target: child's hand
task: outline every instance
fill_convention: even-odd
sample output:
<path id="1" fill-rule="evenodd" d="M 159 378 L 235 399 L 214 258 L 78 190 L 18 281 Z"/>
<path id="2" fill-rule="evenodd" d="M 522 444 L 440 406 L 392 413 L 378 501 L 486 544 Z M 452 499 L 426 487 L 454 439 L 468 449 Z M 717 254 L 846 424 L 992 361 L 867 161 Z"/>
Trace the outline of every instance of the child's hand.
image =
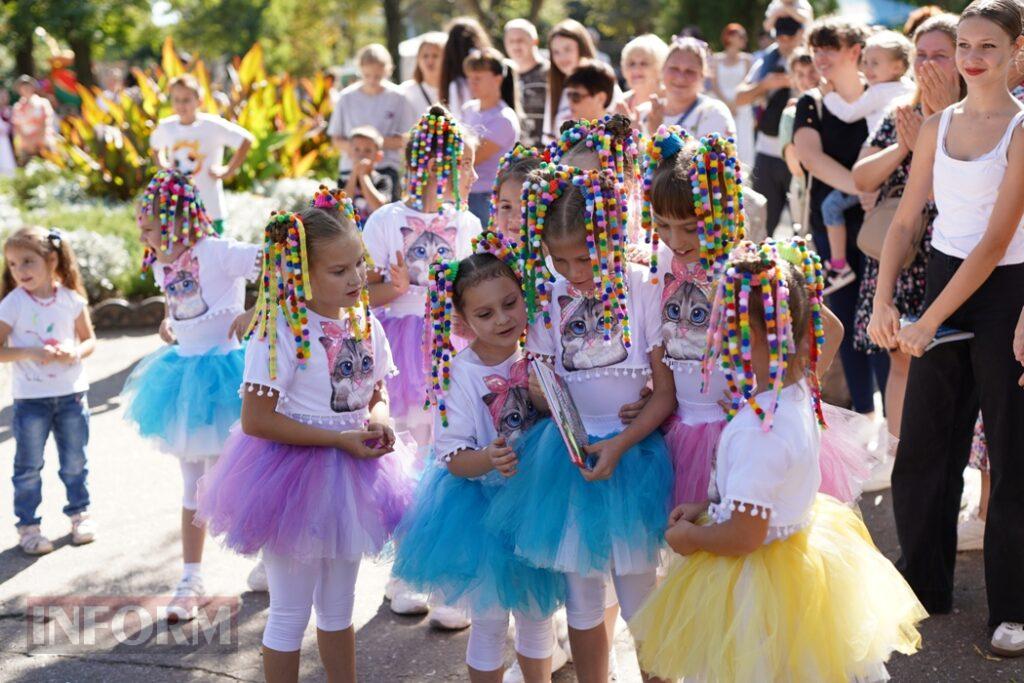
<path id="1" fill-rule="evenodd" d="M 617 439 L 613 437 L 584 447 L 585 452 L 596 459 L 592 468 L 588 470 L 581 468 L 581 475 L 588 481 L 597 481 L 609 479 L 613 474 L 624 452 Z"/>
<path id="2" fill-rule="evenodd" d="M 255 309 L 253 308 L 243 312 L 234 319 L 231 324 L 228 331 L 228 339 L 234 338 L 241 342 L 255 314 Z"/>
<path id="3" fill-rule="evenodd" d="M 688 522 L 693 523 L 705 512 L 708 506 L 708 501 L 697 503 L 683 503 L 673 509 L 669 516 L 669 527 L 673 526 L 681 520 Z"/>
<path id="4" fill-rule="evenodd" d="M 353 173 L 360 177 L 367 176 L 373 172 L 374 168 L 374 163 L 372 159 L 360 159 L 353 165 Z"/>
<path id="5" fill-rule="evenodd" d="M 215 179 L 220 180 L 227 179 L 235 173 L 233 172 L 229 165 L 219 164 L 214 164 L 209 168 L 209 174 Z"/>
<path id="6" fill-rule="evenodd" d="M 381 430 L 382 434 L 379 440 L 381 445 L 387 447 L 388 451 L 393 450 L 396 442 L 396 438 L 393 430 L 390 424 L 376 421 L 371 417 L 369 424 Z"/>
<path id="7" fill-rule="evenodd" d="M 483 449 L 483 453 L 487 456 L 494 469 L 498 471 L 501 475 L 507 478 L 515 475 L 517 471 L 518 459 L 512 448 L 508 447 L 504 438 L 500 436 Z"/>
<path id="8" fill-rule="evenodd" d="M 31 360 L 41 364 L 47 364 L 57 360 L 57 348 L 51 345 L 47 345 L 42 347 L 36 347 L 30 350 Z"/>
<path id="9" fill-rule="evenodd" d="M 550 413 L 550 408 L 535 371 L 531 367 L 529 373 L 528 394 L 536 410 L 546 413 Z"/>
<path id="10" fill-rule="evenodd" d="M 643 244 L 629 243 L 626 247 L 626 258 L 629 262 L 642 265 L 649 265 L 651 260 L 651 250 L 648 246 Z"/>
<path id="11" fill-rule="evenodd" d="M 632 403 L 625 404 L 620 408 L 619 415 L 620 419 L 624 425 L 629 425 L 640 413 L 647 403 L 654 390 L 648 386 L 644 386 L 637 401 Z"/>
<path id="12" fill-rule="evenodd" d="M 390 266 L 389 273 L 390 275 L 389 280 L 399 296 L 403 295 L 409 291 L 410 285 L 409 275 L 407 266 L 405 262 L 404 254 L 400 251 L 396 251 L 396 260 L 394 264 Z"/>
<path id="13" fill-rule="evenodd" d="M 53 358 L 58 362 L 68 365 L 73 365 L 81 360 L 76 348 L 73 345 L 69 347 L 59 346 L 55 347 Z"/>
<path id="14" fill-rule="evenodd" d="M 161 322 L 159 328 L 159 335 L 162 341 L 167 344 L 174 344 L 176 340 L 171 328 L 171 322 L 170 318 L 164 318 Z"/>
<path id="15" fill-rule="evenodd" d="M 684 519 L 680 519 L 665 531 L 665 540 L 675 553 L 684 556 L 692 554 L 700 549 L 693 541 L 691 537 L 692 530 L 696 528 L 694 524 Z"/>
<path id="16" fill-rule="evenodd" d="M 381 424 L 371 423 L 365 429 L 343 431 L 338 433 L 338 447 L 346 451 L 356 458 L 365 459 L 379 458 L 392 450 L 383 443 L 385 434 Z"/>
<path id="17" fill-rule="evenodd" d="M 727 416 L 732 406 L 733 397 L 727 388 L 722 392 L 723 398 L 717 402 L 719 406 Z"/>

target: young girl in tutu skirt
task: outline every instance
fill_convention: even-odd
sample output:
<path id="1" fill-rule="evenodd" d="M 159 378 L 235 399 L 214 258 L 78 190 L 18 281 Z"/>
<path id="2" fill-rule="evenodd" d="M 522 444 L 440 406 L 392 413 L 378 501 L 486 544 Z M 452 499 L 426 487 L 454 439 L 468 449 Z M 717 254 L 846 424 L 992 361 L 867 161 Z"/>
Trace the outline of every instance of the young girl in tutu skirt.
<path id="1" fill-rule="evenodd" d="M 648 240 L 652 246 L 651 271 L 661 288 L 661 330 L 665 348 L 663 362 L 673 371 L 678 407 L 663 429 L 675 471 L 673 504 L 702 502 L 714 496 L 714 455 L 727 420 L 722 403 L 727 391 L 725 375 L 716 367 L 706 378 L 699 372 L 710 321 L 714 289 L 728 255 L 745 232 L 741 169 L 734 143 L 713 133 L 697 140 L 677 127 L 662 127 L 646 143 L 643 218 Z M 822 435 L 822 491 L 847 503 L 857 499 L 875 458 L 856 437 L 868 418 L 825 404 L 826 420 L 831 427 Z M 824 352 L 830 363 L 843 332 L 840 323 L 828 309 L 823 307 L 823 323 L 827 331 Z"/>
<path id="2" fill-rule="evenodd" d="M 383 330 L 366 305 L 364 250 L 355 223 L 337 208 L 310 208 L 298 214 L 276 213 L 266 227 L 262 282 L 245 358 L 241 430 L 232 433 L 219 460 L 200 484 L 199 516 L 231 549 L 247 555 L 262 550 L 270 592 L 270 610 L 263 638 L 263 665 L 268 680 L 298 680 L 300 646 L 312 606 L 316 607 L 318 645 L 329 680 L 355 680 L 355 648 L 352 618 L 356 577 L 361 557 L 380 554 L 410 501 L 414 486 L 411 449 L 393 435 L 383 381 L 395 369 Z"/>
<path id="3" fill-rule="evenodd" d="M 718 282 L 705 362 L 705 375 L 720 363 L 732 395 L 729 423 L 721 437 L 715 476 L 720 499 L 710 505 L 684 503 L 673 511 L 665 538 L 678 555 L 661 585 L 630 623 L 643 667 L 658 676 L 709 681 L 872 681 L 888 679 L 884 664 L 893 651 L 915 653 L 921 641 L 915 624 L 927 614 L 892 564 L 875 548 L 861 519 L 852 509 L 819 492 L 820 472 L 818 467 L 820 404 L 815 365 L 824 333 L 821 317 L 821 262 L 801 245 L 777 245 L 770 241 L 759 247 L 745 241 L 734 249 Z"/>
<path id="4" fill-rule="evenodd" d="M 671 468 L 659 427 L 675 407 L 671 373 L 662 363 L 656 288 L 647 279 L 646 269 L 627 265 L 624 257 L 626 213 L 625 201 L 611 173 L 546 165 L 529 175 L 524 190 L 523 268 L 528 308 L 537 318 L 527 334 L 527 351 L 541 362 L 553 363 L 554 371 L 565 380 L 589 435 L 586 465 L 574 465 L 554 422 L 546 419 L 524 436 L 519 447 L 518 473 L 496 494 L 487 514 L 488 529 L 507 537 L 517 554 L 532 565 L 566 573 L 568 622 L 576 672 L 582 681 L 607 680 L 609 641 L 604 627 L 605 577 L 611 573 L 624 616 L 631 616 L 655 584 L 655 573 L 670 500 Z M 651 378 L 654 392 L 636 419 L 624 428 L 618 412 L 625 400 L 634 400 Z M 545 266 L 542 243 L 563 279 L 556 282 Z M 545 404 L 543 396 L 535 393 L 534 403 Z"/>
<path id="5" fill-rule="evenodd" d="M 561 574 L 530 566 L 512 554 L 512 548 L 484 529 L 483 518 L 496 491 L 517 471 L 516 443 L 539 419 L 528 392 L 527 362 L 518 345 L 527 325 L 520 280 L 511 266 L 511 255 L 495 233 L 482 234 L 477 253 L 459 262 L 439 262 L 432 266 L 429 334 L 433 360 L 431 400 L 435 407 L 435 460 L 428 465 L 414 503 L 397 533 L 400 540 L 394 575 L 452 605 L 468 606 L 473 617 L 466 657 L 470 681 L 501 681 L 509 610 L 516 616 L 516 649 L 525 681 L 550 681 L 554 637 L 550 615 L 564 601 L 565 583 Z M 455 355 L 451 340 L 452 317 L 457 314 L 474 333 L 473 343 Z"/>
<path id="6" fill-rule="evenodd" d="M 128 378 L 122 395 L 127 399 L 126 419 L 159 448 L 179 458 L 183 482 L 181 523 L 184 572 L 168 608 L 169 621 L 190 619 L 195 615 L 196 601 L 204 595 L 201 564 L 205 530 L 194 522 L 197 482 L 221 452 L 232 425 L 238 421 L 242 404 L 237 389 L 241 381 L 245 356 L 239 340 L 243 331 L 245 284 L 258 276 L 260 247 L 216 236 L 203 204 L 189 178 L 175 171 L 161 170 L 151 180 L 139 201 L 138 220 L 145 251 L 143 269 L 152 269 L 155 281 L 167 298 L 167 315 L 161 331 L 169 345 L 145 358 Z"/>

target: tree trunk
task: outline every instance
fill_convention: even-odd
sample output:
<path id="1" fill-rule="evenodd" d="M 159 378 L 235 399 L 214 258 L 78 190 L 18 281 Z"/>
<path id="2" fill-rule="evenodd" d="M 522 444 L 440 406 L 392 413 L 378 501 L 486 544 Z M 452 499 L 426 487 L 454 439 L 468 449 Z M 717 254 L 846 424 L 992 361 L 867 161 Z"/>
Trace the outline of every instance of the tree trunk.
<path id="1" fill-rule="evenodd" d="M 400 64 L 399 45 L 404 38 L 404 27 L 402 19 L 401 0 L 383 0 L 384 13 L 385 17 L 385 26 L 387 47 L 396 66 Z"/>
<path id="2" fill-rule="evenodd" d="M 33 55 L 33 35 L 31 31 L 24 33 L 19 32 L 15 39 L 15 68 L 18 75 L 26 74 L 35 77 L 36 73 Z"/>
<path id="3" fill-rule="evenodd" d="M 92 42 L 89 37 L 76 34 L 67 38 L 69 46 L 73 51 L 75 55 L 74 62 L 74 69 L 78 82 L 83 86 L 87 88 L 94 86 L 96 83 L 93 71 L 92 46 Z"/>

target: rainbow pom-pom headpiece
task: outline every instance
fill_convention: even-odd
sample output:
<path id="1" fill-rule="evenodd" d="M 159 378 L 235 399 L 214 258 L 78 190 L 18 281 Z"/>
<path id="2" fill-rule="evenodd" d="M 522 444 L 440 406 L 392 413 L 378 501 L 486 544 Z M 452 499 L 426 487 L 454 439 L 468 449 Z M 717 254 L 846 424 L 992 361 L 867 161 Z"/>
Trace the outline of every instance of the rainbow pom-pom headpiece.
<path id="1" fill-rule="evenodd" d="M 443 426 L 448 426 L 445 396 L 450 386 L 451 362 L 456 353 L 451 338 L 455 314 L 453 298 L 454 288 L 461 261 L 436 261 L 430 266 L 424 335 L 424 346 L 428 350 L 427 367 L 428 377 L 426 407 L 435 406 L 438 410 Z M 505 262 L 519 276 L 516 254 L 494 232 L 485 231 L 472 241 L 474 254 L 488 253 Z"/>
<path id="2" fill-rule="evenodd" d="M 732 248 L 745 235 L 745 215 L 743 205 L 741 169 L 734 141 L 713 133 L 699 139 L 689 170 L 689 180 L 698 229 L 701 266 L 709 273 L 716 274 Z M 643 185 L 644 190 L 641 220 L 646 233 L 645 241 L 652 245 L 651 264 L 652 277 L 657 275 L 658 236 L 653 226 L 653 213 L 651 191 L 654 175 L 661 163 L 675 163 L 674 156 L 695 139 L 677 126 L 662 127 L 646 142 Z"/>
<path id="3" fill-rule="evenodd" d="M 528 317 L 532 323 L 540 312 L 547 327 L 551 325 L 549 306 L 554 277 L 547 268 L 542 245 L 551 206 L 571 188 L 578 188 L 584 199 L 584 218 L 586 229 L 586 243 L 590 253 L 594 282 L 593 296 L 600 297 L 604 307 L 602 319 L 605 339 L 609 340 L 617 319 L 622 325 L 624 343 L 629 346 L 630 340 L 627 306 L 625 245 L 628 216 L 627 202 L 609 171 L 585 171 L 578 168 L 543 164 L 540 170 L 529 177 L 523 188 L 520 258 Z"/>
<path id="4" fill-rule="evenodd" d="M 450 188 L 457 210 L 463 209 L 459 186 L 459 163 L 463 156 L 464 146 L 463 136 L 458 124 L 450 114 L 437 112 L 426 112 L 410 131 L 411 141 L 407 183 L 409 199 L 414 209 L 423 211 L 423 195 L 433 161 L 433 172 L 437 176 L 436 193 L 439 206 L 444 200 L 446 190 Z"/>
<path id="5" fill-rule="evenodd" d="M 157 172 L 147 185 L 141 197 L 140 216 L 155 216 L 161 227 L 161 251 L 169 252 L 177 242 L 189 247 L 204 237 L 216 235 L 205 207 L 189 177 L 177 171 L 164 169 Z M 146 270 L 156 261 L 156 252 L 148 247 L 144 251 L 142 269 Z"/>
<path id="6" fill-rule="evenodd" d="M 790 305 L 791 298 L 784 263 L 788 261 L 795 267 L 807 291 L 810 314 L 808 324 L 810 359 L 808 371 L 814 409 L 820 425 L 824 426 L 817 370 L 817 361 L 824 339 L 821 296 L 823 280 L 820 258 L 808 250 L 802 239 L 780 244 L 768 239 L 760 247 L 748 241 L 737 244 L 733 252 L 735 257 L 724 262 L 724 271 L 719 278 L 702 367 L 705 387 L 709 386 L 710 375 L 716 363 L 723 369 L 732 398 L 726 417 L 731 420 L 744 403 L 748 403 L 760 419 L 765 430 L 770 429 L 789 365 L 799 352 Z M 762 405 L 755 396 L 758 388 L 753 368 L 750 315 L 752 296 L 760 296 L 769 355 L 770 405 Z"/>
<path id="7" fill-rule="evenodd" d="M 596 152 L 599 159 L 600 169 L 612 172 L 621 188 L 625 183 L 626 177 L 631 176 L 638 185 L 641 177 L 639 136 L 635 129 L 630 129 L 624 136 L 609 129 L 614 117 L 606 116 L 601 119 L 590 120 L 580 119 L 569 128 L 562 132 L 558 139 L 550 144 L 546 151 L 547 160 L 555 164 L 560 164 L 564 155 L 581 143 Z"/>

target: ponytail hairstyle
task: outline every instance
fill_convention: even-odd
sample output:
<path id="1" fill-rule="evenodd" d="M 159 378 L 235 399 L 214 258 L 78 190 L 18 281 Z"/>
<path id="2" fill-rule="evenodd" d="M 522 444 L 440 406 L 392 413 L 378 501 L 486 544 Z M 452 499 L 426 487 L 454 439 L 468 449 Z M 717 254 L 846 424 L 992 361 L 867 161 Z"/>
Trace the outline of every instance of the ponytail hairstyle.
<path id="1" fill-rule="evenodd" d="M 628 206 L 610 171 L 589 171 L 546 163 L 528 176 L 523 188 L 520 260 L 528 318 L 532 323 L 538 312 L 542 313 L 545 326 L 551 327 L 549 305 L 554 277 L 547 268 L 542 243 L 551 239 L 585 239 L 590 253 L 595 288 L 594 295 L 600 297 L 604 305 L 603 323 L 605 340 L 609 340 L 615 323 L 621 322 L 625 347 L 631 346 L 627 305 L 625 248 L 628 219 Z"/>
<path id="2" fill-rule="evenodd" d="M 51 254 L 56 256 L 55 275 L 63 287 L 76 292 L 82 296 L 87 297 L 83 282 L 74 253 L 63 232 L 55 228 L 48 229 L 36 226 L 27 226 L 19 229 L 10 235 L 4 243 L 4 253 L 11 247 L 34 252 L 46 261 Z M 5 297 L 18 287 L 5 258 L 5 262 L 0 289 L 0 298 Z"/>
<path id="3" fill-rule="evenodd" d="M 724 264 L 724 272 L 719 279 L 707 339 L 707 347 L 702 361 L 703 387 L 707 389 L 713 367 L 717 363 L 724 372 L 732 399 L 727 416 L 731 421 L 745 401 L 755 411 L 765 431 L 770 430 L 788 368 L 800 369 L 802 342 L 809 336 L 809 366 L 805 369 L 809 377 L 814 411 L 820 425 L 824 426 L 817 370 L 817 362 L 824 339 L 822 312 L 823 271 L 819 257 L 808 249 L 804 241 L 798 238 L 782 244 L 768 238 L 759 246 L 749 241 L 738 243 Z M 751 338 L 754 326 L 760 331 L 768 344 L 770 405 L 760 405 L 755 397 L 758 389 L 752 363 Z"/>
<path id="4" fill-rule="evenodd" d="M 499 51 L 492 47 L 480 47 L 471 50 L 463 62 L 463 72 L 467 74 L 471 71 L 488 71 L 494 75 L 502 75 L 501 92 L 501 99 L 518 114 L 520 114 L 519 97 L 515 72 L 511 65 Z"/>
<path id="5" fill-rule="evenodd" d="M 633 178 L 635 186 L 639 186 L 641 178 L 639 134 L 633 128 L 629 118 L 616 113 L 594 121 L 581 120 L 564 122 L 559 139 L 551 143 L 546 151 L 548 159 L 551 163 L 573 166 L 579 166 L 570 153 L 590 151 L 598 155 L 598 169 L 611 171 L 620 186 L 624 186 L 627 176 Z"/>
<path id="6" fill-rule="evenodd" d="M 516 268 L 516 258 L 496 233 L 485 231 L 473 240 L 474 254 L 460 261 L 437 261 L 430 266 L 424 333 L 424 346 L 428 353 L 427 368 L 429 374 L 425 408 L 437 407 L 444 428 L 448 426 L 445 396 L 450 386 L 451 362 L 456 353 L 451 339 L 454 313 L 461 314 L 465 291 L 485 280 L 503 277 L 511 278 L 520 288 L 522 283 Z"/>
<path id="7" fill-rule="evenodd" d="M 161 229 L 161 251 L 169 252 L 177 242 L 190 247 L 206 236 L 216 236 L 211 219 L 190 177 L 176 170 L 162 169 L 155 174 L 143 192 L 140 202 L 140 223 L 143 216 L 157 218 Z M 156 252 L 147 246 L 143 256 L 142 270 L 146 271 L 156 261 Z"/>
<path id="8" fill-rule="evenodd" d="M 697 217 L 701 267 L 709 273 L 715 273 L 727 257 L 734 244 L 743 239 L 745 231 L 741 168 L 734 142 L 715 133 L 696 139 L 677 126 L 662 126 L 646 143 L 644 187 L 641 221 L 646 233 L 645 242 L 652 244 L 650 271 L 656 283 L 658 236 L 653 227 L 653 214 L 682 218 Z"/>
<path id="9" fill-rule="evenodd" d="M 279 316 L 283 315 L 297 346 L 296 355 L 300 369 L 304 369 L 311 354 L 310 332 L 308 326 L 308 303 L 314 296 L 309 281 L 311 255 L 314 259 L 317 244 L 351 234 L 359 235 L 354 223 L 344 218 L 334 209 L 308 208 L 299 213 L 273 212 L 265 228 L 261 282 L 253 318 L 245 337 L 268 341 L 269 347 L 269 367 L 271 380 L 277 377 L 277 328 Z M 354 338 L 361 340 L 369 334 L 369 325 L 366 296 L 364 292 L 362 305 L 347 309 L 349 328 Z M 360 315 L 365 317 L 361 325 Z"/>
<path id="10" fill-rule="evenodd" d="M 487 227 L 488 231 L 495 231 L 495 226 L 500 189 L 505 182 L 518 180 L 522 183 L 530 172 L 539 168 L 543 158 L 543 151 L 536 147 L 527 147 L 517 142 L 511 150 L 500 157 L 491 196 L 489 217 Z"/>
<path id="11" fill-rule="evenodd" d="M 407 193 L 414 209 L 422 211 L 424 188 L 431 172 L 436 174 L 437 182 L 436 189 L 438 204 L 443 203 L 446 187 L 450 187 L 454 198 L 456 210 L 463 210 L 459 184 L 459 163 L 462 158 L 465 144 L 462 130 L 453 115 L 441 105 L 434 105 L 422 116 L 410 132 L 410 140 L 407 146 Z M 435 165 L 433 171 L 428 168 L 432 161 Z"/>

